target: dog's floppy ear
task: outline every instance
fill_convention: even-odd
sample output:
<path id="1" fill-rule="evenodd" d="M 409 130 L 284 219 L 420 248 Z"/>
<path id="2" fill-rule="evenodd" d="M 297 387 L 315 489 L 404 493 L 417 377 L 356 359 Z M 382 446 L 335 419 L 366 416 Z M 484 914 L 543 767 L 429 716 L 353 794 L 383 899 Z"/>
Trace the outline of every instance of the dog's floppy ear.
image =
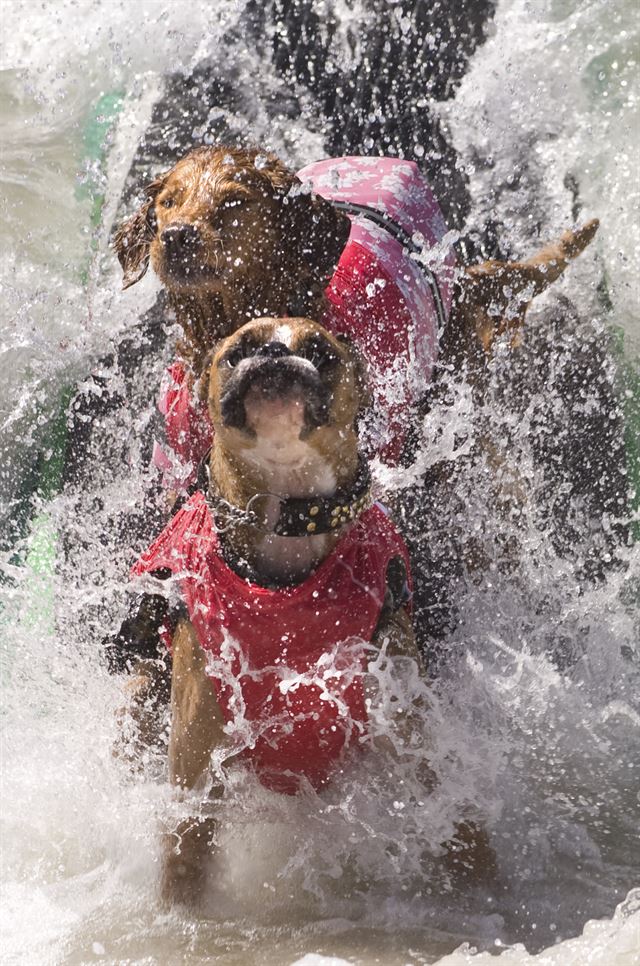
<path id="1" fill-rule="evenodd" d="M 212 369 L 215 356 L 219 348 L 219 342 L 207 352 L 201 366 L 201 373 L 198 378 L 195 389 L 195 394 L 199 401 L 206 405 L 208 404 L 210 379 Z"/>
<path id="2" fill-rule="evenodd" d="M 312 282 L 312 287 L 323 291 L 333 274 L 349 236 L 351 224 L 349 218 L 338 210 L 327 200 L 311 191 L 309 185 L 303 185 L 299 178 L 289 170 L 277 158 L 269 157 L 260 172 L 270 179 L 275 195 L 282 200 L 282 224 L 287 243 L 287 251 L 297 263 L 296 269 L 303 272 Z"/>
<path id="3" fill-rule="evenodd" d="M 331 202 L 310 191 L 296 177 L 284 200 L 285 212 L 289 225 L 289 235 L 304 267 L 310 275 L 313 282 L 324 290 L 331 279 L 350 234 L 351 222 L 347 216 L 335 208 Z"/>
<path id="4" fill-rule="evenodd" d="M 126 289 L 140 280 L 146 273 L 149 261 L 149 249 L 156 232 L 154 205 L 156 197 L 164 185 L 164 176 L 161 176 L 146 187 L 145 191 L 146 199 L 137 212 L 121 225 L 115 235 L 113 244 L 123 271 L 123 289 Z"/>

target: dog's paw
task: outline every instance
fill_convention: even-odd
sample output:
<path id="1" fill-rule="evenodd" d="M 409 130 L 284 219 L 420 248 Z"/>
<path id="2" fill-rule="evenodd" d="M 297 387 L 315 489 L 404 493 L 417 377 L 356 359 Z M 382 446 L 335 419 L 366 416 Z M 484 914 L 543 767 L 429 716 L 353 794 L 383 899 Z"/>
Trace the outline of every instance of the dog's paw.
<path id="1" fill-rule="evenodd" d="M 205 895 L 207 880 L 207 863 L 212 853 L 215 825 L 214 819 L 190 819 L 180 824 L 175 832 L 164 835 L 163 845 L 164 857 L 160 892 L 162 904 L 166 907 L 183 906 L 193 911 L 201 907 Z"/>

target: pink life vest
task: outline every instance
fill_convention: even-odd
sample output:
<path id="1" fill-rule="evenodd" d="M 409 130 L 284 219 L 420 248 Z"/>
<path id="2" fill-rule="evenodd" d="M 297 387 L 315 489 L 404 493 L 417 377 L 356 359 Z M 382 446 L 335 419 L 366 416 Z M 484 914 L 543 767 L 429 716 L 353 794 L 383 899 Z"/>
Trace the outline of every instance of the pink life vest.
<path id="1" fill-rule="evenodd" d="M 346 157 L 315 162 L 298 171 L 299 179 L 353 218 L 349 238 L 326 292 L 331 307 L 322 322 L 333 334 L 345 334 L 354 342 L 367 361 L 374 401 L 372 412 L 376 422 L 368 428 L 368 451 L 393 465 L 399 461 L 405 443 L 407 411 L 425 395 L 437 357 L 439 331 L 444 327 L 450 309 L 455 256 L 452 249 L 443 242 L 447 229 L 440 209 L 431 190 L 414 162 L 391 158 Z M 432 266 L 411 256 L 431 254 Z"/>
<path id="2" fill-rule="evenodd" d="M 331 307 L 321 321 L 332 333 L 347 335 L 359 348 L 368 364 L 374 399 L 372 424 L 366 428 L 366 450 L 393 465 L 398 462 L 406 439 L 406 411 L 422 397 L 430 381 L 437 355 L 438 335 L 450 312 L 455 254 L 446 241 L 446 225 L 434 195 L 414 162 L 391 158 L 347 157 L 316 162 L 298 171 L 301 182 L 352 216 L 352 230 L 326 294 Z M 192 401 L 187 372 L 178 361 L 170 367 L 168 386 L 160 402 L 175 460 L 157 446 L 153 459 L 160 468 L 173 474 L 172 485 L 184 485 L 194 478 L 197 465 L 209 446 L 211 431 L 205 405 Z M 420 262 L 413 256 L 422 251 Z M 208 424 L 208 433 L 200 430 Z"/>
<path id="3" fill-rule="evenodd" d="M 387 567 L 391 558 L 402 558 L 409 575 L 408 555 L 404 543 L 385 513 L 375 505 L 349 526 L 329 557 L 300 585 L 274 590 L 252 584 L 232 571 L 221 557 L 214 521 L 205 496 L 197 491 L 134 566 L 133 577 L 167 568 L 177 578 L 189 615 L 208 660 L 207 669 L 231 737 L 242 756 L 251 762 L 265 786 L 291 795 L 299 791 L 301 777 L 317 788 L 325 784 L 344 751 L 364 735 L 366 719 L 363 678 L 366 668 L 366 643 L 370 642 L 385 600 Z"/>

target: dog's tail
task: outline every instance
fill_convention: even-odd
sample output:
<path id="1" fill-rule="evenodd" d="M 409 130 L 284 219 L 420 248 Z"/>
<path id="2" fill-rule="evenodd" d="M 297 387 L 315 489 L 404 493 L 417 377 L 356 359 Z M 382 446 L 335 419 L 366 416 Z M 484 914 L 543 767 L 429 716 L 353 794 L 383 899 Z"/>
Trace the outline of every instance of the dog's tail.
<path id="1" fill-rule="evenodd" d="M 531 297 L 539 295 L 563 273 L 571 260 L 575 259 L 593 239 L 599 227 L 599 219 L 592 219 L 580 228 L 566 231 L 558 241 L 552 242 L 531 258 L 525 261 L 514 262 L 488 261 L 466 269 L 465 274 L 473 280 L 498 280 L 504 285 L 509 287 L 511 297 L 532 286 Z"/>
<path id="2" fill-rule="evenodd" d="M 565 270 L 570 262 L 584 250 L 596 234 L 600 222 L 593 218 L 579 229 L 566 231 L 558 241 L 552 242 L 528 260 L 509 262 L 491 260 L 465 269 L 459 281 L 457 303 L 459 315 L 459 335 L 473 355 L 481 346 L 486 356 L 490 356 L 495 339 L 506 332 L 510 334 L 512 346 L 519 344 L 527 308 L 532 299 L 547 289 Z"/>

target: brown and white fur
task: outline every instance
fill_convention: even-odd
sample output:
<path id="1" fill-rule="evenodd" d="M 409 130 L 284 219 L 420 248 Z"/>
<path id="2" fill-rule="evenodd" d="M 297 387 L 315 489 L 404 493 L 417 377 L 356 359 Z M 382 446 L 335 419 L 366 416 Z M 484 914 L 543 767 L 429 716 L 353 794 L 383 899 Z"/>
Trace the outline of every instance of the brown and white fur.
<path id="1" fill-rule="evenodd" d="M 214 427 L 214 444 L 211 456 L 211 476 L 220 495 L 232 505 L 244 507 L 255 494 L 269 493 L 284 497 L 329 496 L 352 483 L 358 468 L 357 416 L 363 407 L 365 390 L 360 366 L 351 347 L 308 319 L 283 319 L 252 322 L 221 345 L 213 360 L 210 376 L 209 409 Z M 338 538 L 335 533 L 305 537 L 280 537 L 244 526 L 229 532 L 236 547 L 241 547 L 248 564 L 267 581 L 299 582 L 330 553 Z M 244 418 L 231 425 L 230 413 L 221 409 L 224 396 L 229 410 L 229 382 L 262 362 L 272 345 L 283 347 L 293 355 L 269 361 L 274 370 L 283 365 L 299 368 L 303 378 L 308 371 L 311 387 L 316 378 L 330 385 L 330 402 L 326 420 L 309 427 L 309 386 L 302 383 L 268 389 L 259 383 L 251 384 L 243 399 Z M 274 523 L 280 501 L 273 495 L 253 502 L 256 510 L 265 519 L 267 530 Z M 226 359 L 242 352 L 243 358 L 232 371 Z"/>
<path id="2" fill-rule="evenodd" d="M 210 461 L 210 486 L 213 497 L 242 508 L 257 494 L 274 493 L 284 497 L 331 496 L 340 486 L 349 487 L 358 469 L 357 417 L 367 400 L 361 367 L 351 348 L 308 319 L 257 319 L 221 343 L 212 361 L 209 383 L 209 407 L 215 435 Z M 182 619 L 175 630 L 172 649 L 171 720 L 169 768 L 171 784 L 184 791 L 206 787 L 212 753 L 224 740 L 222 716 L 205 670 L 205 658 L 190 620 Z M 266 585 L 294 584 L 303 580 L 330 554 L 342 531 L 302 537 L 282 537 L 268 532 L 275 510 L 275 498 L 266 495 L 252 504 L 262 521 L 258 526 L 240 520 L 220 535 L 223 555 L 234 569 L 249 568 L 253 580 Z M 189 818 L 165 836 L 163 894 L 165 901 L 197 904 L 203 893 L 206 861 L 211 853 L 215 826 L 211 819 Z M 388 653 L 402 653 L 419 661 L 407 606 L 396 606 L 390 593 L 373 642 L 385 640 Z M 279 365 L 287 367 L 282 380 L 278 376 Z M 266 358 L 270 375 L 264 376 Z"/>

